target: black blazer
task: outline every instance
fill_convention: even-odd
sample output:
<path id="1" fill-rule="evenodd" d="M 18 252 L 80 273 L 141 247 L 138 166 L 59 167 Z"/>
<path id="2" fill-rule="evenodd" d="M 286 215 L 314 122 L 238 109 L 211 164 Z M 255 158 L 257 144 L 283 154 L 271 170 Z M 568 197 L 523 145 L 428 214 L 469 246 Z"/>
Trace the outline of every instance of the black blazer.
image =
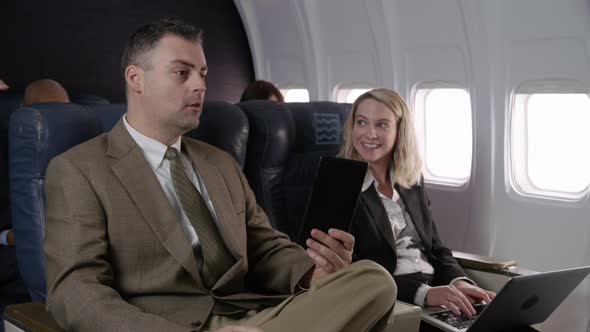
<path id="1" fill-rule="evenodd" d="M 350 232 L 355 236 L 355 244 L 353 260 L 368 259 L 375 261 L 387 269 L 393 275 L 397 264 L 396 247 L 393 232 L 385 208 L 381 202 L 375 187 L 371 185 L 369 189 L 361 193 Z M 406 208 L 425 247 L 425 255 L 435 271 L 434 278 L 430 285 L 445 285 L 455 278 L 465 276 L 465 273 L 453 256 L 451 251 L 443 245 L 438 235 L 431 212 L 429 199 L 422 184 L 416 185 L 409 189 L 404 188 L 395 184 L 395 188 L 405 204 Z M 415 293 L 422 283 L 418 281 L 416 274 L 393 276 L 398 286 L 398 299 L 410 303 L 414 302 Z"/>

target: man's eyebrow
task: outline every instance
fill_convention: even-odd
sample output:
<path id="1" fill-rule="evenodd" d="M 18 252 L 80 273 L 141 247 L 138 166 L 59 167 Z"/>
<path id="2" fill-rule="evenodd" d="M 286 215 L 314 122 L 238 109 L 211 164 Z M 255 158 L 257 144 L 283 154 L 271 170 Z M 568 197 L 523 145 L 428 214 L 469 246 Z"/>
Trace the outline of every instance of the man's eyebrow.
<path id="1" fill-rule="evenodd" d="M 179 60 L 174 60 L 169 63 L 172 64 L 181 64 L 187 66 L 191 68 L 195 68 L 196 67 L 193 63 L 177 59 Z M 207 65 L 203 65 L 200 69 L 200 71 L 207 71 L 208 69 Z"/>
<path id="2" fill-rule="evenodd" d="M 192 63 L 182 60 L 174 60 L 169 63 L 171 64 L 180 64 L 193 68 L 195 68 L 195 65 Z"/>

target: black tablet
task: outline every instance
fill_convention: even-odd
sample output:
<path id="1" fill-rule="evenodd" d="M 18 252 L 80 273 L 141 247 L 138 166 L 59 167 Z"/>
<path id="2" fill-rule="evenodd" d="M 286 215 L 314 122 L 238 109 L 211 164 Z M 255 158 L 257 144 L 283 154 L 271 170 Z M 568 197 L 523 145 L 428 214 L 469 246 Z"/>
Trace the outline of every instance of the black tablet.
<path id="1" fill-rule="evenodd" d="M 296 242 L 306 248 L 305 241 L 311 237 L 310 231 L 315 228 L 327 233 L 330 228 L 334 228 L 349 232 L 352 220 L 367 170 L 368 164 L 364 162 L 334 157 L 321 157 L 315 176 L 298 237 Z"/>

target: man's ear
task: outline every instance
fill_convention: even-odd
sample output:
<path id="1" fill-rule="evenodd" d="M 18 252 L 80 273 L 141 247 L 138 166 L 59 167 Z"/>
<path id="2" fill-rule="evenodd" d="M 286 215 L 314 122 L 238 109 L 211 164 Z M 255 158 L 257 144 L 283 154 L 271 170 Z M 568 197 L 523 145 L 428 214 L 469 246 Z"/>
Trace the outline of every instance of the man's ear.
<path id="1" fill-rule="evenodd" d="M 129 65 L 125 70 L 125 79 L 128 86 L 131 91 L 135 91 L 137 93 L 142 93 L 144 86 L 144 70 L 139 67 L 135 65 Z"/>

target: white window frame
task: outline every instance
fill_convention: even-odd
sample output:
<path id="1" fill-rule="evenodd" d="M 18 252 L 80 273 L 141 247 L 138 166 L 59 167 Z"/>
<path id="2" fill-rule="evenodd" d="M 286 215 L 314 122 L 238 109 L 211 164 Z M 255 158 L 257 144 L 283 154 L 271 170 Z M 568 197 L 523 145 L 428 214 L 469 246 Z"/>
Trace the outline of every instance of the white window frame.
<path id="1" fill-rule="evenodd" d="M 423 164 L 422 170 L 425 182 L 431 186 L 447 190 L 454 190 L 461 191 L 465 190 L 468 186 L 474 173 L 474 163 L 475 155 L 474 151 L 475 145 L 475 133 L 473 105 L 470 90 L 464 86 L 457 83 L 444 81 L 432 81 L 430 82 L 421 82 L 413 86 L 411 97 L 411 108 L 414 113 L 414 124 L 416 128 L 417 139 Z M 428 168 L 427 165 L 425 152 L 426 148 L 426 142 L 425 137 L 421 137 L 420 133 L 426 134 L 426 121 L 417 121 L 425 116 L 425 98 L 431 91 L 438 89 L 460 89 L 466 91 L 470 98 L 471 112 L 471 152 L 470 171 L 468 176 L 464 178 L 445 177 L 433 174 Z"/>
<path id="2" fill-rule="evenodd" d="M 371 90 L 376 88 L 370 84 L 366 83 L 341 83 L 334 87 L 332 95 L 332 100 L 339 103 L 345 103 L 349 93 L 353 90 L 364 89 Z"/>
<path id="3" fill-rule="evenodd" d="M 562 203 L 568 204 L 580 202 L 587 200 L 590 190 L 590 183 L 583 189 L 577 192 L 558 190 L 551 190 L 537 187 L 530 178 L 527 172 L 527 132 L 525 127 L 526 115 L 526 108 L 530 97 L 535 94 L 574 94 L 581 93 L 590 95 L 588 90 L 583 83 L 573 80 L 546 79 L 527 81 L 523 82 L 511 93 L 509 109 L 505 126 L 505 170 L 507 191 L 514 197 L 519 197 L 527 200 Z"/>
<path id="4" fill-rule="evenodd" d="M 311 99 L 309 91 L 305 86 L 289 84 L 284 84 L 286 85 L 279 85 L 278 87 L 285 100 L 285 102 L 307 102 L 311 101 Z M 289 90 L 306 90 L 308 94 L 308 101 L 288 101 L 287 98 L 287 94 Z"/>

